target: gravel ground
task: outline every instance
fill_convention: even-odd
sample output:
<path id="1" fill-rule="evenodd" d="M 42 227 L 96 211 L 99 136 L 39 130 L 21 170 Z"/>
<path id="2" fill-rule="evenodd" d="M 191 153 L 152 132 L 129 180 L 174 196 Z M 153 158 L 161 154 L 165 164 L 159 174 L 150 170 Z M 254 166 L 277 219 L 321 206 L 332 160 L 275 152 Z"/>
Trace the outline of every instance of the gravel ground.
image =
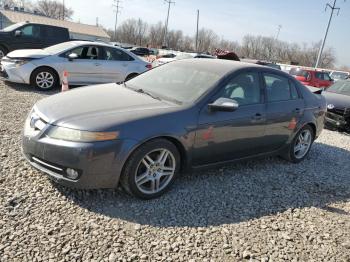
<path id="1" fill-rule="evenodd" d="M 350 261 L 350 136 L 325 130 L 315 144 L 308 158 L 301 164 L 295 165 L 276 158 L 270 158 L 231 165 L 220 169 L 182 175 L 175 183 L 173 189 L 161 198 L 150 201 L 137 200 L 117 190 L 76 191 L 54 185 L 42 174 L 34 170 L 24 161 L 20 151 L 20 133 L 27 113 L 35 101 L 50 94 L 39 93 L 23 85 L 6 85 L 0 81 L 0 188 L 0 261 L 282 261 Z"/>

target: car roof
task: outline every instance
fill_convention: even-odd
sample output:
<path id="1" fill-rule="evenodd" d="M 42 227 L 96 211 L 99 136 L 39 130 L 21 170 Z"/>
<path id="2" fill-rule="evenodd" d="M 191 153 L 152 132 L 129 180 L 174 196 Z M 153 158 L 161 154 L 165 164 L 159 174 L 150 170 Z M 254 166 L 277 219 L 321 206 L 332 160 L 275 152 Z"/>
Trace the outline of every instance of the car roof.
<path id="1" fill-rule="evenodd" d="M 84 44 L 91 45 L 104 46 L 111 47 L 120 48 L 111 44 L 100 42 L 90 41 L 74 40 L 75 41 L 71 41 L 69 42 L 74 43 L 78 45 L 82 45 Z"/>
<path id="2" fill-rule="evenodd" d="M 267 67 L 255 64 L 247 63 L 238 61 L 219 59 L 211 59 L 205 58 L 201 59 L 189 58 L 190 59 L 177 60 L 171 63 L 184 64 L 184 65 L 189 64 L 205 68 L 206 70 L 216 72 L 221 74 L 225 74 L 242 69 L 254 69 L 254 68 L 267 70 Z M 268 68 L 268 70 L 279 72 L 281 71 L 272 68 Z"/>

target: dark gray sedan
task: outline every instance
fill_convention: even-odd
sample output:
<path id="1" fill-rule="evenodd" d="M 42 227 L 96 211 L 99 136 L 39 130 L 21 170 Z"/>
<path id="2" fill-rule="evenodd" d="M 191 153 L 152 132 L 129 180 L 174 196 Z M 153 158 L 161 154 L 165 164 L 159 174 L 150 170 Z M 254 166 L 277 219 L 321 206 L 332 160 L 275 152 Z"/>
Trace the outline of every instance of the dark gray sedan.
<path id="1" fill-rule="evenodd" d="M 295 163 L 302 161 L 307 155 L 313 142 L 323 129 L 326 104 L 324 97 L 312 93 L 292 77 L 278 70 L 260 66 L 231 61 L 207 59 L 192 59 L 178 61 L 161 66 L 143 74 L 121 85 L 110 84 L 80 88 L 41 100 L 32 109 L 25 124 L 23 140 L 23 151 L 26 158 L 32 166 L 46 173 L 54 180 L 62 184 L 79 188 L 116 188 L 120 183 L 127 192 L 140 198 L 149 199 L 159 196 L 167 190 L 179 172 L 193 168 L 201 168 L 264 155 L 279 155 Z"/>

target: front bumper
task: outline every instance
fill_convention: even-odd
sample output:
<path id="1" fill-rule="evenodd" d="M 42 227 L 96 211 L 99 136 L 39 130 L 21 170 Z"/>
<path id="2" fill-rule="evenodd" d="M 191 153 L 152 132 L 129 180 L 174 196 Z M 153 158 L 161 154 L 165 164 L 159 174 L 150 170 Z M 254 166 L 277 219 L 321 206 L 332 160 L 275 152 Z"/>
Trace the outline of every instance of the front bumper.
<path id="1" fill-rule="evenodd" d="M 327 112 L 326 115 L 325 119 L 326 123 L 327 126 L 331 126 L 331 127 L 343 129 L 348 128 L 350 127 L 350 117 L 347 119 L 345 116 L 337 114 L 331 112 Z"/>
<path id="2" fill-rule="evenodd" d="M 30 84 L 30 76 L 35 67 L 32 63 L 29 62 L 23 65 L 19 66 L 13 63 L 7 62 L 2 60 L 0 66 L 0 78 L 3 80 L 10 81 L 10 82 L 26 84 Z"/>
<path id="3" fill-rule="evenodd" d="M 131 147 L 132 141 L 124 140 L 118 140 L 90 143 L 81 143 L 64 141 L 52 139 L 48 137 L 43 137 L 35 138 L 23 136 L 22 145 L 22 151 L 27 161 L 35 168 L 43 172 L 56 182 L 65 186 L 83 189 L 112 188 L 116 188 L 118 184 L 123 164 L 126 159 L 126 153 L 128 152 L 127 145 Z M 71 168 L 78 171 L 79 175 L 78 179 L 74 180 L 67 178 L 66 169 Z"/>

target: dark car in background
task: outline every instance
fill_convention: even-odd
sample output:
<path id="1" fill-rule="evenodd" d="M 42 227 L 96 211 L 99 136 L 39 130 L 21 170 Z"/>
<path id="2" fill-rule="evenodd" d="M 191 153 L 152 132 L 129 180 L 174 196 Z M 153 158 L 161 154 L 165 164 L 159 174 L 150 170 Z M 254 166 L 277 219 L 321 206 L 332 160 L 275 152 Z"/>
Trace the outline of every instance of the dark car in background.
<path id="1" fill-rule="evenodd" d="M 241 61 L 243 62 L 250 63 L 254 64 L 261 65 L 273 68 L 278 70 L 282 70 L 281 69 L 280 65 L 277 64 L 273 62 L 261 60 L 251 59 L 242 58 Z"/>
<path id="2" fill-rule="evenodd" d="M 149 56 L 151 53 L 149 49 L 148 48 L 139 47 L 135 48 L 134 48 L 129 51 L 135 54 L 135 55 L 142 56 Z"/>
<path id="3" fill-rule="evenodd" d="M 21 49 L 40 49 L 44 48 L 60 43 L 65 42 L 70 40 L 69 32 L 67 28 L 60 27 L 34 23 L 24 22 L 15 24 L 0 30 L 0 59 L 10 52 L 14 50 Z"/>
<path id="4" fill-rule="evenodd" d="M 330 76 L 328 72 L 314 70 L 308 69 L 293 68 L 290 70 L 290 74 L 292 75 L 303 84 L 307 86 L 310 86 L 320 88 L 327 88 L 332 85 L 334 81 Z"/>
<path id="5" fill-rule="evenodd" d="M 350 132 L 350 80 L 339 80 L 329 88 L 321 94 L 326 98 L 327 104 L 326 125 L 329 127 L 347 131 Z"/>
<path id="6" fill-rule="evenodd" d="M 43 99 L 36 103 L 25 123 L 23 141 L 23 151 L 26 158 L 32 166 L 46 173 L 54 180 L 64 185 L 82 188 L 115 188 L 120 184 L 129 193 L 141 198 L 148 199 L 160 196 L 168 189 L 180 171 L 202 168 L 234 161 L 267 155 L 279 155 L 294 163 L 302 161 L 308 154 L 313 142 L 320 134 L 323 128 L 326 103 L 323 96 L 314 94 L 288 74 L 266 67 L 243 63 L 216 59 L 185 59 L 163 65 L 138 76 L 126 82 L 122 85 L 110 84 L 80 88 Z"/>

